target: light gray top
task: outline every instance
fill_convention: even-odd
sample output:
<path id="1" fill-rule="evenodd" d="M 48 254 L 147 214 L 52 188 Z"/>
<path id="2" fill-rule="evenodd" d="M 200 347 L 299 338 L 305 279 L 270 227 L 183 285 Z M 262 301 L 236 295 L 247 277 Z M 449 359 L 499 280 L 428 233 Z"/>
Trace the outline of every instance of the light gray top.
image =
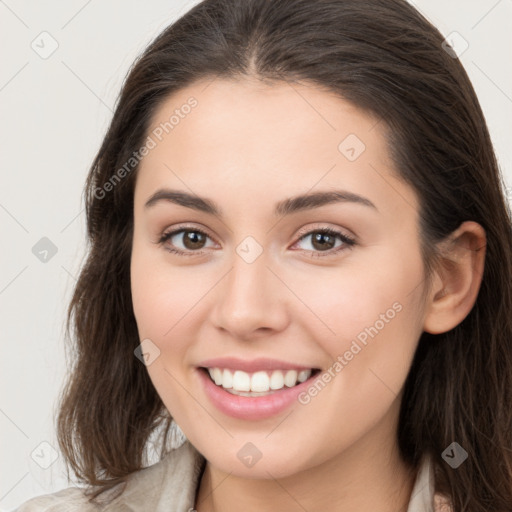
<path id="1" fill-rule="evenodd" d="M 14 512 L 96 512 L 100 510 L 107 512 L 191 512 L 194 508 L 196 491 L 205 460 L 206 459 L 187 441 L 178 448 L 173 450 L 163 459 L 157 463 L 132 474 L 123 493 L 108 504 L 101 506 L 96 506 L 88 502 L 83 493 L 83 489 L 78 487 L 70 487 L 54 493 L 32 498 L 17 508 Z M 429 459 L 425 458 L 420 467 L 413 489 L 407 512 L 450 512 L 450 508 L 439 495 L 434 493 L 434 479 L 433 470 Z M 108 491 L 102 495 L 109 497 Z"/>

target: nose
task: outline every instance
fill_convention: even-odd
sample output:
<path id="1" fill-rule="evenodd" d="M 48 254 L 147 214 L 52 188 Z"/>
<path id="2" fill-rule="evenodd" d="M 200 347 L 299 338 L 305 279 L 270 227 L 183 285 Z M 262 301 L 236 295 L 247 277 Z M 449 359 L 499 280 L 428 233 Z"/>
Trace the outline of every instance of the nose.
<path id="1" fill-rule="evenodd" d="M 247 340 L 269 336 L 286 328 L 289 321 L 289 312 L 288 303 L 290 294 L 285 285 L 277 276 L 275 271 L 271 270 L 263 254 L 250 264 L 236 254 L 234 255 L 232 268 L 217 287 L 218 298 L 215 303 L 213 315 L 213 322 L 217 328 L 228 332 L 234 339 Z"/>

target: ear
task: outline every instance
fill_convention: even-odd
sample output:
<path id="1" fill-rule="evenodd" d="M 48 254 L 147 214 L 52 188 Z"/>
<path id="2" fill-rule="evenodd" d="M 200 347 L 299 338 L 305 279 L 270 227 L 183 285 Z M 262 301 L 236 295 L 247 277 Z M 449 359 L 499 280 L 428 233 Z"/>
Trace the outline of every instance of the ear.
<path id="1" fill-rule="evenodd" d="M 472 221 L 465 221 L 446 239 L 441 242 L 439 248 L 442 254 L 439 268 L 436 269 L 432 288 L 427 304 L 423 329 L 428 333 L 437 334 L 449 331 L 461 323 L 471 310 L 476 300 L 480 287 L 484 269 L 486 246 L 486 236 L 485 231 L 481 225 Z"/>

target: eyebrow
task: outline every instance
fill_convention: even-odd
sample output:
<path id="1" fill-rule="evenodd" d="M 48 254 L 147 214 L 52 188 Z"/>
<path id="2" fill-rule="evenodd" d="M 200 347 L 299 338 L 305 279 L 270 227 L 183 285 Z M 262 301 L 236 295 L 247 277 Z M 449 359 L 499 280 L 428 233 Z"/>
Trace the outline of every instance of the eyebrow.
<path id="1" fill-rule="evenodd" d="M 342 190 L 330 190 L 304 194 L 282 200 L 276 204 L 274 211 L 274 216 L 286 216 L 298 212 L 312 209 L 326 205 L 336 203 L 352 203 L 366 206 L 378 211 L 373 202 L 364 197 L 348 191 Z M 213 200 L 182 191 L 166 189 L 159 189 L 149 198 L 145 204 L 146 209 L 154 206 L 160 202 L 169 202 L 219 217 L 223 216 L 222 210 Z"/>

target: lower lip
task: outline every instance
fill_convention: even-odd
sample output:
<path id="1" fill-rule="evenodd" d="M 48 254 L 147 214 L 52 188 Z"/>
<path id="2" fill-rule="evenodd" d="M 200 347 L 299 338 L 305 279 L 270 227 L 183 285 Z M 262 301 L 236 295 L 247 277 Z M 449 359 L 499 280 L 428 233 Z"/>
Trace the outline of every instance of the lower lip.
<path id="1" fill-rule="evenodd" d="M 258 420 L 268 418 L 276 415 L 282 412 L 289 407 L 292 403 L 296 401 L 299 394 L 310 386 L 317 375 L 317 373 L 305 381 L 291 388 L 285 388 L 263 396 L 247 397 L 232 394 L 220 386 L 216 385 L 209 377 L 204 369 L 197 369 L 207 395 L 216 408 L 226 415 L 240 419 L 251 420 Z"/>

